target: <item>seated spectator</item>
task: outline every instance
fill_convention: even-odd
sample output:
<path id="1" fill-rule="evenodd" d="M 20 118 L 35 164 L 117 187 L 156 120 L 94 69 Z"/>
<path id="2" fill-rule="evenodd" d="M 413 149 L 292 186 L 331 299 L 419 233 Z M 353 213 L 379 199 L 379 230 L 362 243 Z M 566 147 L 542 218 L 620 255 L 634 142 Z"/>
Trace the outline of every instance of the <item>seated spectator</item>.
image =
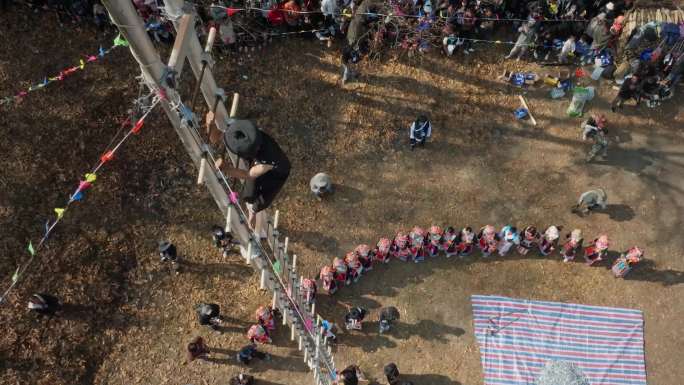
<path id="1" fill-rule="evenodd" d="M 254 383 L 254 378 L 253 376 L 242 373 L 236 376 L 235 376 L 230 379 L 229 385 L 253 385 Z"/>
<path id="2" fill-rule="evenodd" d="M 196 308 L 198 319 L 199 324 L 205 326 L 209 326 L 216 330 L 221 323 L 220 312 L 220 308 L 218 304 L 210 304 L 200 303 Z"/>
<path id="3" fill-rule="evenodd" d="M 28 302 L 28 309 L 42 316 L 54 316 L 62 307 L 57 297 L 48 294 L 42 293 L 38 293 L 32 295 Z"/>
<path id="4" fill-rule="evenodd" d="M 210 351 L 204 342 L 202 337 L 196 336 L 187 346 L 187 363 L 194 361 L 196 359 L 205 359 Z"/>
<path id="5" fill-rule="evenodd" d="M 270 355 L 266 353 L 261 352 L 257 350 L 257 345 L 252 343 L 243 347 L 237 354 L 237 362 L 247 365 L 255 358 L 262 360 L 266 360 L 270 359 Z"/>

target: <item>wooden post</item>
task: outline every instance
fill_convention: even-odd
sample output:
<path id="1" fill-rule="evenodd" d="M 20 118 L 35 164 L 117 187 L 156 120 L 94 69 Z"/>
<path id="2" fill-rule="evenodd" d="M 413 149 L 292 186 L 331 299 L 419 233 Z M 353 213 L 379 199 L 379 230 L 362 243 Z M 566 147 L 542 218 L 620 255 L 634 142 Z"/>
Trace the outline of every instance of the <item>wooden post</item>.
<path id="1" fill-rule="evenodd" d="M 227 233 L 231 233 L 231 219 L 232 209 L 232 205 L 228 205 L 227 212 L 226 220 L 225 231 Z"/>
<path id="2" fill-rule="evenodd" d="M 234 93 L 232 103 L 230 112 L 230 116 L 231 118 L 235 118 L 237 115 L 237 111 L 239 100 L 239 95 L 238 93 Z"/>
<path id="3" fill-rule="evenodd" d="M 260 288 L 261 290 L 265 290 L 266 288 L 266 269 L 262 269 L 261 271 Z"/>
<path id="4" fill-rule="evenodd" d="M 252 241 L 251 236 L 248 243 L 246 259 L 246 264 L 251 264 L 252 254 Z"/>
<path id="5" fill-rule="evenodd" d="M 276 210 L 274 220 L 273 222 L 274 230 L 276 230 L 278 229 L 279 211 L 280 210 Z"/>
<path id="6" fill-rule="evenodd" d="M 291 327 L 291 341 L 294 341 L 295 339 L 295 322 L 292 322 Z"/>
<path id="7" fill-rule="evenodd" d="M 298 340 L 299 340 L 298 343 L 298 350 L 301 351 L 302 349 L 303 338 L 301 334 L 300 333 Z"/>
<path id="8" fill-rule="evenodd" d="M 272 309 L 276 309 L 278 308 L 277 297 L 277 292 L 278 291 L 274 290 L 273 295 L 272 305 Z"/>

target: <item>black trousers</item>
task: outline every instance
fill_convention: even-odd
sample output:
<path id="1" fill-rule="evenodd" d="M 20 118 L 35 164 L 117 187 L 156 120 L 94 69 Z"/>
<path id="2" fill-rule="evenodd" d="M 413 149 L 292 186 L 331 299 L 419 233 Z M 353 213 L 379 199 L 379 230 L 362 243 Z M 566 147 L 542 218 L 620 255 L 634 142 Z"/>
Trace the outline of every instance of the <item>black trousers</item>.
<path id="1" fill-rule="evenodd" d="M 267 173 L 253 180 L 248 180 L 245 184 L 243 190 L 243 199 L 248 203 L 253 205 L 254 212 L 259 212 L 269 207 L 276 196 L 286 182 L 286 178 L 280 178 L 271 176 Z"/>

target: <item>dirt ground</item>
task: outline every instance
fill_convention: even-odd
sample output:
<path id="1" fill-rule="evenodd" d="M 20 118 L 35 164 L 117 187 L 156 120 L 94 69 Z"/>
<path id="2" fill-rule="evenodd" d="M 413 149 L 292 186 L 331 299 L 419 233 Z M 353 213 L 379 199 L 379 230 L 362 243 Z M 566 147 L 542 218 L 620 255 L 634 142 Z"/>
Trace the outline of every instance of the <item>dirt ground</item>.
<path id="1" fill-rule="evenodd" d="M 684 120 L 680 95 L 659 109 L 628 106 L 619 114 L 610 113 L 607 104 L 616 92 L 603 83 L 587 110 L 607 112 L 612 141 L 607 160 L 587 165 L 583 161 L 588 145 L 580 141 L 579 119 L 565 117 L 568 100 L 552 101 L 545 87 L 525 93 L 538 126 L 513 119 L 520 91 L 494 81 L 504 69 L 536 67 L 503 61 L 503 48 L 481 47 L 470 57 L 448 59 L 432 55 L 411 61 L 389 58 L 363 67 L 360 82 L 340 87 L 338 56 L 315 41 L 276 40 L 272 46 L 244 61 L 220 60 L 214 71 L 224 90 L 241 94 L 240 116 L 254 119 L 278 140 L 293 161 L 293 173 L 275 205 L 303 272 L 313 276 L 323 264 L 355 247 L 418 225 L 559 225 L 583 228 L 587 238 L 605 231 L 611 237 L 613 255 L 636 244 L 645 248 L 647 260 L 625 280 L 615 280 L 605 268 L 561 263 L 557 257 L 434 259 L 419 265 L 394 262 L 380 267 L 332 299 L 321 295 L 319 309 L 324 316 L 339 323 L 345 310 L 340 301 L 369 307 L 396 305 L 403 315 L 400 325 L 390 334 L 379 336 L 373 323 L 364 333 L 342 333 L 335 354 L 339 368 L 356 362 L 381 383 L 382 366 L 391 360 L 418 385 L 483 384 L 479 351 L 474 339 L 469 295 L 496 294 L 516 297 L 643 309 L 646 321 L 646 356 L 649 384 L 669 385 L 681 382 L 684 372 L 680 364 L 684 277 L 683 240 L 679 233 L 684 206 Z M 242 369 L 234 363 L 234 352 L 242 346 L 256 306 L 268 303 L 270 295 L 258 291 L 258 276 L 236 256 L 223 257 L 210 245 L 210 227 L 223 221 L 205 188 L 194 185 L 196 173 L 161 111 L 152 114 L 141 135 L 127 142 L 118 159 L 106 166 L 96 184 L 59 227 L 29 275 L 0 310 L 0 384 L 226 384 L 230 376 L 245 369 L 269 385 L 311 383 L 311 377 L 286 330 L 276 332 L 271 360 Z M 2 110 L 0 152 L 0 272 L 5 286 L 18 263 L 25 260 L 28 240 L 36 241 L 53 208 L 62 205 L 79 177 L 99 157 L 138 91 L 133 77 L 139 72 L 127 50 L 121 49 L 74 77 L 30 95 L 22 104 Z M 36 16 L 43 29 L 28 29 L 23 10 L 0 16 L 0 96 L 6 96 L 111 42 L 112 37 L 57 27 L 52 19 Z M 33 292 L 52 292 L 66 303 L 63 315 L 47 322 L 28 315 L 24 301 Z M 585 219 L 567 210 L 581 192 L 600 185 L 609 193 L 608 210 Z M 203 300 L 220 303 L 229 320 L 219 333 L 198 328 L 192 307 Z M 435 137 L 425 148 L 408 151 L 407 127 L 419 112 L 431 115 Z M 156 241 L 172 239 L 184 257 L 183 272 L 177 277 L 157 260 Z M 334 177 L 337 191 L 330 199 L 319 203 L 308 194 L 308 178 L 322 170 Z M 208 362 L 183 363 L 183 347 L 194 335 L 202 335 L 217 354 Z M 186 77 L 182 82 L 186 90 L 193 83 Z"/>

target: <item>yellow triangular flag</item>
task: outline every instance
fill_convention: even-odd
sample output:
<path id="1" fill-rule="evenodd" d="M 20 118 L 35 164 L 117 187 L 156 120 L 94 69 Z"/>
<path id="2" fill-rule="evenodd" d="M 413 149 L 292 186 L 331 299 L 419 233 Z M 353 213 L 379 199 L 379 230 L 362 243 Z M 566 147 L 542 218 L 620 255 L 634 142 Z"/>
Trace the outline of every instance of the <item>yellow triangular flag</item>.
<path id="1" fill-rule="evenodd" d="M 81 70 L 83 70 L 85 66 L 85 63 L 83 59 L 80 60 L 80 64 L 79 66 Z"/>
<path id="2" fill-rule="evenodd" d="M 88 173 L 84 175 L 87 182 L 92 183 L 97 179 L 97 175 L 92 173 Z"/>
<path id="3" fill-rule="evenodd" d="M 55 208 L 54 210 L 57 215 L 57 219 L 61 219 L 63 216 L 65 209 L 63 208 Z"/>

